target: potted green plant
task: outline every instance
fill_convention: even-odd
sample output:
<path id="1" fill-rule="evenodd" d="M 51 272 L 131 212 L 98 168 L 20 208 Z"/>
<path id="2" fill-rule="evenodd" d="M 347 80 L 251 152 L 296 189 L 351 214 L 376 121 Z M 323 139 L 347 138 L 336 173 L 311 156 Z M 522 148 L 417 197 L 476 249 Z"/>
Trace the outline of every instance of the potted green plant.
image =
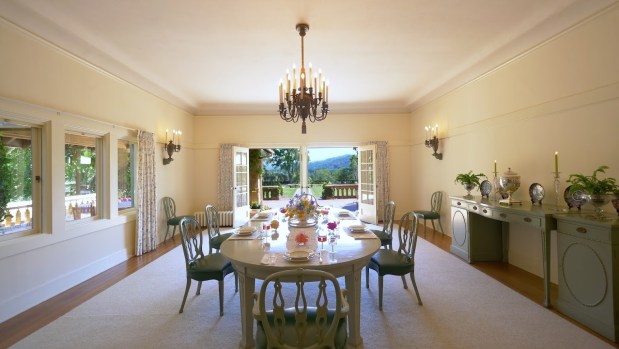
<path id="1" fill-rule="evenodd" d="M 481 173 L 476 174 L 471 170 L 467 173 L 461 173 L 457 175 L 454 182 L 460 184 L 464 186 L 465 190 L 467 190 L 467 196 L 469 197 L 471 196 L 470 191 L 481 185 L 480 180 L 482 178 L 487 178 L 485 174 Z"/>
<path id="2" fill-rule="evenodd" d="M 594 170 L 591 176 L 587 176 L 582 174 L 570 174 L 567 180 L 570 185 L 569 194 L 574 195 L 581 192 L 582 197 L 594 206 L 598 218 L 602 218 L 602 207 L 610 202 L 616 196 L 619 191 L 619 187 L 616 182 L 616 179 L 611 177 L 603 178 L 598 178 L 599 173 L 604 173 L 610 167 L 603 165 Z"/>

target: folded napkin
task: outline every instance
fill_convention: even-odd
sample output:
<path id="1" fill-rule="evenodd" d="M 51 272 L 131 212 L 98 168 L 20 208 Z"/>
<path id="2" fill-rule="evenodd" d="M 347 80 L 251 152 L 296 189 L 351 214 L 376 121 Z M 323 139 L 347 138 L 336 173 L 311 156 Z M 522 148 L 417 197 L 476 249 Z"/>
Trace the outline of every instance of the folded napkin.
<path id="1" fill-rule="evenodd" d="M 363 239 L 372 239 L 377 238 L 374 234 L 362 233 L 354 233 L 349 235 L 356 239 L 354 240 Z"/>
<path id="2" fill-rule="evenodd" d="M 261 262 L 261 264 L 269 265 L 270 264 L 275 264 L 276 259 L 276 255 L 272 254 L 266 254 L 262 257 Z"/>
<path id="3" fill-rule="evenodd" d="M 242 235 L 234 234 L 229 237 L 228 240 L 251 240 L 256 238 L 255 233 L 251 233 L 253 234 L 246 235 Z"/>
<path id="4" fill-rule="evenodd" d="M 366 228 L 366 226 L 362 224 L 358 225 L 351 225 L 347 227 L 352 231 L 364 231 Z"/>
<path id="5" fill-rule="evenodd" d="M 252 226 L 243 226 L 238 229 L 238 232 L 242 233 L 246 233 L 253 232 L 257 230 L 256 227 Z"/>

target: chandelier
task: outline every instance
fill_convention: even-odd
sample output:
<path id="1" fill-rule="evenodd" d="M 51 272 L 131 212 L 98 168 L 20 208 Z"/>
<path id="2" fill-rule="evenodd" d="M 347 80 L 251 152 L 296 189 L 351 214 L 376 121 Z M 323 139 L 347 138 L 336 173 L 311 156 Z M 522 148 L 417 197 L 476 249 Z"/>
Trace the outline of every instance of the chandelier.
<path id="1" fill-rule="evenodd" d="M 301 37 L 301 64 L 298 79 L 295 64 L 293 67 L 291 76 L 288 68 L 286 71 L 285 84 L 281 79 L 279 83 L 279 112 L 282 119 L 288 122 L 297 122 L 300 118 L 302 122 L 302 134 L 306 134 L 306 120 L 312 122 L 324 120 L 328 113 L 328 83 L 325 79 L 320 69 L 318 75 L 313 74 L 311 62 L 309 65 L 309 75 L 306 75 L 304 60 L 304 38 L 306 33 L 309 29 L 309 24 L 301 23 L 295 26 Z"/>

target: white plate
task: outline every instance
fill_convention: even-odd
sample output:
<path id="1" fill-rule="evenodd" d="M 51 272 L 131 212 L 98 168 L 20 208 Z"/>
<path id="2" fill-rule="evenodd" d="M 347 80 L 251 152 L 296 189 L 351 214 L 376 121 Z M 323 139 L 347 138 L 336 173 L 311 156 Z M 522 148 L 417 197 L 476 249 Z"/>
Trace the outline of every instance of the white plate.
<path id="1" fill-rule="evenodd" d="M 351 215 L 347 212 L 339 212 L 338 215 L 340 217 L 347 217 Z"/>
<path id="2" fill-rule="evenodd" d="M 268 212 L 259 212 L 257 216 L 261 218 L 266 218 L 270 216 L 270 213 Z"/>
<path id="3" fill-rule="evenodd" d="M 285 253 L 283 256 L 284 259 L 291 262 L 305 262 L 309 261 L 312 255 L 312 254 L 306 251 L 292 251 Z"/>
<path id="4" fill-rule="evenodd" d="M 250 226 L 245 226 L 240 228 L 235 232 L 239 235 L 250 235 L 256 231 L 256 227 Z"/>

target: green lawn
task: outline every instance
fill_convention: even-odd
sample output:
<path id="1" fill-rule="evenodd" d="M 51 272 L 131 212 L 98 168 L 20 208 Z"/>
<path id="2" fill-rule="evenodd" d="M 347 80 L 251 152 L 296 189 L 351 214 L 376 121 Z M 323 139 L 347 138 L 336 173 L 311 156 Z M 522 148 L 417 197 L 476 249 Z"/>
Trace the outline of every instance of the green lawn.
<path id="1" fill-rule="evenodd" d="M 288 187 L 287 185 L 283 185 L 283 197 L 286 198 L 291 198 L 295 193 L 297 189 L 296 187 Z M 322 195 L 322 190 L 323 192 L 322 184 L 313 184 L 315 185 L 311 185 L 312 191 L 314 195 L 319 199 Z"/>

